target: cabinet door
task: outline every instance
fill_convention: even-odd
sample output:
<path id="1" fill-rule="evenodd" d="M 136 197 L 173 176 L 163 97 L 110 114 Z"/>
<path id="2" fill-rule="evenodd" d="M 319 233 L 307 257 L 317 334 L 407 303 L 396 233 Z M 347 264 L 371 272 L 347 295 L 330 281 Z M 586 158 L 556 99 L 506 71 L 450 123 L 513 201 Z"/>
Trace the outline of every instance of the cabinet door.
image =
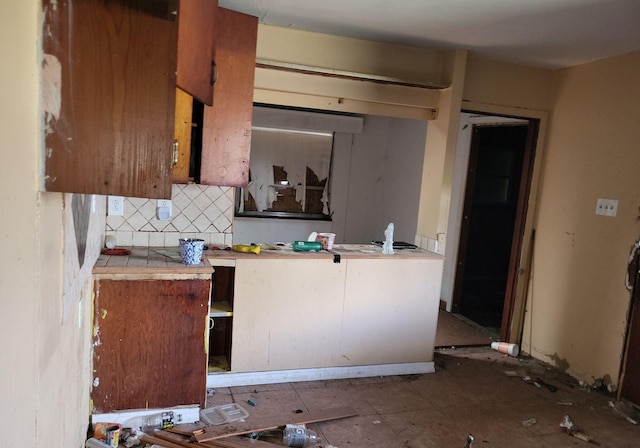
<path id="1" fill-rule="evenodd" d="M 233 328 L 231 355 L 231 371 L 236 372 L 263 371 L 341 366 L 349 363 L 340 345 L 346 265 L 342 263 L 336 264 L 329 258 L 299 260 L 294 257 L 290 259 L 236 259 L 235 277 Z"/>
<path id="2" fill-rule="evenodd" d="M 205 404 L 207 361 L 205 345 L 205 335 L 208 318 L 210 286 L 212 282 L 205 280 L 96 280 L 95 285 L 93 354 L 94 376 L 91 396 L 94 406 L 94 412 L 108 412 L 124 409 L 167 407 L 176 405 Z"/>
<path id="3" fill-rule="evenodd" d="M 344 356 L 355 365 L 385 364 L 433 361 L 433 353 L 436 331 L 443 260 L 413 259 L 349 259 L 346 279 L 341 346 Z"/>
<path id="4" fill-rule="evenodd" d="M 176 79 L 177 24 L 168 2 L 150 2 L 143 0 L 120 0 L 107 2 L 96 0 L 44 0 L 43 59 L 43 106 L 45 118 L 45 173 L 44 186 L 47 191 L 54 191 L 154 198 L 171 198 L 171 171 Z"/>
<path id="5" fill-rule="evenodd" d="M 203 103 L 210 106 L 213 104 L 213 83 L 215 79 L 215 62 L 216 19 L 218 8 L 218 0 L 181 0 L 178 17 L 179 28 L 178 41 L 178 52 L 177 85 L 182 89 Z"/>
<path id="6" fill-rule="evenodd" d="M 258 18 L 229 10 L 219 8 L 217 20 L 216 61 L 218 69 L 218 75 L 215 86 L 215 107 L 205 107 L 204 115 L 200 180 L 202 184 L 226 186 L 246 186 L 248 182 L 251 129 Z"/>
<path id="7" fill-rule="evenodd" d="M 175 142 L 177 145 L 177 154 L 173 155 L 178 159 L 174 159 L 173 176 L 173 182 L 186 184 L 191 180 L 190 175 L 191 141 L 192 137 L 193 117 L 192 113 L 193 109 L 193 97 L 177 87 L 176 92 L 175 127 Z"/>

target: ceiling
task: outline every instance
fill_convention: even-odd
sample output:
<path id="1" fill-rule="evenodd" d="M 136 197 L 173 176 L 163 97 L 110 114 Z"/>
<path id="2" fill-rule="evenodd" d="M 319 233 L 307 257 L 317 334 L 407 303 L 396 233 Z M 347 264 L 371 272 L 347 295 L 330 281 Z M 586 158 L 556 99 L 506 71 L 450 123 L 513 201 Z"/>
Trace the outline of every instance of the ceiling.
<path id="1" fill-rule="evenodd" d="M 219 0 L 219 6 L 256 16 L 265 24 L 402 45 L 440 50 L 459 48 L 468 49 L 471 53 L 495 60 L 551 69 L 567 67 L 640 50 L 640 0 L 383 0 Z"/>

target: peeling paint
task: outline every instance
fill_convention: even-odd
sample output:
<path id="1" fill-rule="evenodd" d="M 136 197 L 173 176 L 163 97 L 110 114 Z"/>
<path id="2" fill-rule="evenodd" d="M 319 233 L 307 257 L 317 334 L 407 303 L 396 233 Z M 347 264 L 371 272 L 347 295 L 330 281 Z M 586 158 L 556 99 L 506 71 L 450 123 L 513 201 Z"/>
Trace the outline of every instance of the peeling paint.
<path id="1" fill-rule="evenodd" d="M 571 232 L 565 232 L 566 235 L 570 237 L 570 239 L 571 247 L 574 248 L 575 246 L 575 233 Z"/>
<path id="2" fill-rule="evenodd" d="M 307 167 L 312 170 L 319 180 L 327 179 L 329 174 L 330 156 L 333 139 L 332 135 L 322 134 L 310 135 L 310 133 L 297 132 L 292 130 L 281 132 L 276 130 L 254 129 L 252 136 L 252 147 L 259 147 L 258 151 L 252 151 L 251 162 L 251 179 L 246 190 L 251 193 L 255 201 L 257 210 L 262 211 L 270 209 L 277 198 L 278 192 L 275 186 L 273 166 L 280 166 L 287 174 L 290 187 L 294 188 L 296 193 L 296 201 L 302 204 L 303 211 L 305 206 L 305 195 L 306 173 Z M 328 197 L 326 183 L 323 198 L 325 213 L 328 213 L 327 201 Z"/>
<path id="3" fill-rule="evenodd" d="M 57 57 L 51 54 L 44 54 L 42 64 L 42 78 L 43 82 L 42 95 L 42 103 L 45 120 L 45 135 L 50 135 L 53 131 L 52 122 L 56 121 L 60 118 L 61 104 L 62 80 L 62 65 Z"/>
<path id="4" fill-rule="evenodd" d="M 571 368 L 571 366 L 569 362 L 564 358 L 560 358 L 557 352 L 552 355 L 547 355 L 553 362 L 554 365 L 560 369 L 565 372 Z"/>

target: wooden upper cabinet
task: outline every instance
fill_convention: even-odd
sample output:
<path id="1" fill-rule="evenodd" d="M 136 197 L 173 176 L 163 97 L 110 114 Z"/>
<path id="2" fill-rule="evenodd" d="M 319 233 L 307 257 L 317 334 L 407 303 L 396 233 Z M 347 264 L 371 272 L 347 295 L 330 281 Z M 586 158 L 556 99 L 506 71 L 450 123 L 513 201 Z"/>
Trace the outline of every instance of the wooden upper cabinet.
<path id="1" fill-rule="evenodd" d="M 154 198 L 171 198 L 171 172 L 176 80 L 178 27 L 175 12 L 175 1 L 117 0 L 106 2 L 98 0 L 44 0 L 43 59 L 43 107 L 45 132 L 44 183 L 46 191 L 53 191 Z"/>
<path id="2" fill-rule="evenodd" d="M 180 0 L 180 5 L 178 17 L 178 53 L 177 86 L 203 103 L 210 106 L 213 104 L 214 84 L 216 73 L 215 55 L 216 49 L 216 31 L 217 27 L 216 20 L 218 9 L 218 0 Z"/>
<path id="3" fill-rule="evenodd" d="M 215 85 L 215 98 L 213 107 L 205 106 L 203 120 L 200 183 L 209 185 L 230 186 L 246 186 L 248 182 L 254 81 L 258 18 L 226 9 L 218 8 L 216 36 L 216 62 L 218 69 L 218 75 Z"/>

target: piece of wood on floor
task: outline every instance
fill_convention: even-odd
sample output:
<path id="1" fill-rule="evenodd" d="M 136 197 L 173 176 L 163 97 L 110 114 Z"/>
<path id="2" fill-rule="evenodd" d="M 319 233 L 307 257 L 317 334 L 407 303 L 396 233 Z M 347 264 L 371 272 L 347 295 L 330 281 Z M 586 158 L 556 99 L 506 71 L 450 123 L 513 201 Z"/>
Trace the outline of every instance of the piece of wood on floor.
<path id="1" fill-rule="evenodd" d="M 290 424 L 307 424 L 344 418 L 358 415 L 356 411 L 349 407 L 344 407 L 340 408 L 328 409 L 292 415 L 285 420 L 282 416 L 276 419 L 266 419 L 259 422 L 236 422 L 215 426 L 210 426 L 206 427 L 204 433 L 194 435 L 196 442 L 207 442 L 227 437 L 271 430 Z"/>
<path id="2" fill-rule="evenodd" d="M 198 447 L 217 448 L 273 448 L 282 445 L 280 445 L 257 439 L 253 439 L 243 436 L 232 436 L 229 437 L 196 444 Z"/>
<path id="3" fill-rule="evenodd" d="M 209 425 L 199 422 L 195 422 L 197 423 L 192 423 L 178 424 L 170 428 L 167 428 L 166 431 L 178 434 L 185 435 L 190 437 L 196 434 L 204 432 L 204 429 Z"/>
<path id="4" fill-rule="evenodd" d="M 185 447 L 190 448 L 194 446 L 192 442 L 193 440 L 191 435 L 183 435 L 171 432 L 167 430 L 157 430 L 153 436 L 158 439 L 160 439 L 167 442 L 176 444 Z M 159 444 L 161 446 L 165 445 Z"/>
<path id="5" fill-rule="evenodd" d="M 154 436 L 144 434 L 139 438 L 144 442 L 161 446 L 167 448 L 180 448 L 189 447 L 189 444 L 185 445 L 176 443 Z"/>

